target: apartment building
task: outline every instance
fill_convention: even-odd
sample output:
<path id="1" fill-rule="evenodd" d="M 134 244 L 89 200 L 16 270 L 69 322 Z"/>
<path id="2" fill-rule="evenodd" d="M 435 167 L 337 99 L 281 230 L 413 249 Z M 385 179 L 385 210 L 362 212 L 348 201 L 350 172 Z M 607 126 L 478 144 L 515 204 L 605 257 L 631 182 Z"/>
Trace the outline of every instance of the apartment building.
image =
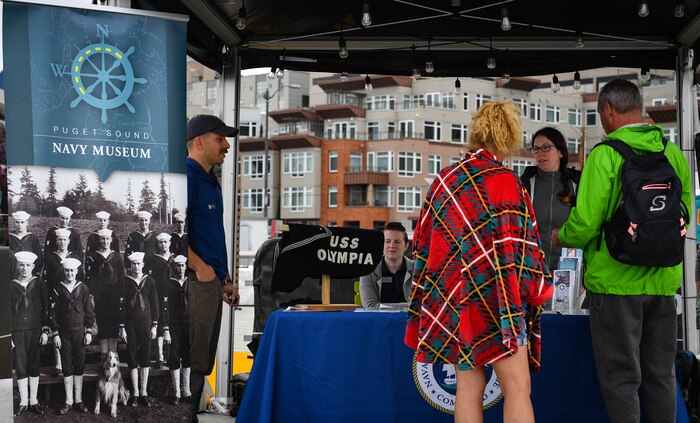
<path id="1" fill-rule="evenodd" d="M 439 170 L 464 157 L 472 116 L 484 102 L 509 99 L 521 107 L 523 147 L 518 155 L 508 158 L 504 163 L 518 173 L 535 162 L 528 150 L 532 134 L 543 126 L 554 126 L 563 133 L 569 146 L 569 166 L 580 168 L 587 153 L 604 135 L 596 113 L 597 91 L 605 82 L 617 77 L 637 79 L 635 70 L 606 69 L 581 72 L 580 87 L 574 90 L 574 75 L 559 75 L 560 88 L 555 92 L 550 75 L 525 78 L 498 79 L 460 78 L 460 89 L 456 89 L 455 79 L 370 75 L 371 90 L 367 89 L 367 76 L 285 72 L 280 79 L 259 75 L 242 77 L 241 110 L 253 112 L 243 119 L 240 146 L 241 219 L 281 219 L 288 223 L 303 223 L 366 228 L 381 228 L 387 221 L 400 221 L 412 230 L 428 187 Z M 663 125 L 670 140 L 675 140 L 675 86 L 672 71 L 658 74 L 643 86 L 645 106 L 651 119 Z M 265 130 L 269 136 L 267 154 L 270 172 L 265 178 Z M 263 95 L 266 91 L 277 95 L 267 105 Z M 270 194 L 266 208 L 265 186 Z"/>

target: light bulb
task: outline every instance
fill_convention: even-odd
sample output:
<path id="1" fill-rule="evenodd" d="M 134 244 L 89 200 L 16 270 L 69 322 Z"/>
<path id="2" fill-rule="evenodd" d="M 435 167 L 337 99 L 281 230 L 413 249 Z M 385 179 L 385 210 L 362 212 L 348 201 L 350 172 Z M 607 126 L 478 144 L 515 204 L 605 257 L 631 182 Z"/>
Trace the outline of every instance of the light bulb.
<path id="1" fill-rule="evenodd" d="M 584 41 L 582 33 L 580 30 L 577 30 L 576 32 L 575 45 L 576 48 L 580 48 L 584 47 Z"/>
<path id="2" fill-rule="evenodd" d="M 349 54 L 348 51 L 344 37 L 340 37 L 339 42 L 339 57 L 344 59 L 348 57 Z"/>
<path id="3" fill-rule="evenodd" d="M 511 77 L 510 77 L 509 73 L 505 72 L 502 76 L 502 83 L 504 84 L 508 84 L 506 83 L 510 82 Z"/>
<path id="4" fill-rule="evenodd" d="M 574 78 L 573 89 L 576 90 L 580 89 L 581 85 L 581 79 L 580 74 L 577 70 L 574 75 Z"/>
<path id="5" fill-rule="evenodd" d="M 418 67 L 414 67 L 412 71 L 412 77 L 413 79 L 417 79 L 421 77 L 420 69 Z"/>
<path id="6" fill-rule="evenodd" d="M 461 92 L 461 83 L 459 79 L 457 78 L 455 81 L 455 91 L 454 89 L 455 94 L 460 94 Z"/>
<path id="7" fill-rule="evenodd" d="M 685 9 L 684 2 L 683 0 L 678 0 L 675 7 L 674 12 L 674 16 L 678 18 L 679 18 L 683 17 L 685 13 Z"/>
<path id="8" fill-rule="evenodd" d="M 649 8 L 647 0 L 641 0 L 638 10 L 638 15 L 641 17 L 647 17 L 649 14 Z"/>
<path id="9" fill-rule="evenodd" d="M 271 80 L 275 78 L 276 67 L 272 67 L 270 70 L 270 71 L 267 76 L 267 78 Z"/>
<path id="10" fill-rule="evenodd" d="M 556 93 L 557 92 L 559 91 L 561 87 L 559 81 L 558 77 L 555 74 L 552 79 L 552 92 Z"/>
<path id="11" fill-rule="evenodd" d="M 243 31 L 246 27 L 246 12 L 245 7 L 241 7 L 239 10 L 238 17 L 236 21 L 236 25 L 235 25 L 237 29 Z"/>
<path id="12" fill-rule="evenodd" d="M 365 90 L 369 92 L 370 91 L 373 89 L 372 82 L 371 84 L 371 79 L 368 74 L 365 79 Z"/>
<path id="13" fill-rule="evenodd" d="M 507 31 L 511 29 L 512 25 L 508 15 L 508 11 L 506 7 L 502 7 L 501 10 L 501 27 L 503 31 Z"/>
<path id="14" fill-rule="evenodd" d="M 278 68 L 278 70 L 276 72 L 276 76 L 279 80 L 280 79 L 284 76 L 284 70 L 282 68 Z"/>
<path id="15" fill-rule="evenodd" d="M 361 23 L 363 27 L 367 27 L 371 26 L 372 22 L 369 5 L 367 1 L 363 2 L 362 11 Z"/>
<path id="16" fill-rule="evenodd" d="M 430 59 L 429 56 L 425 64 L 425 69 L 426 73 L 433 73 L 434 71 L 434 63 Z"/>
<path id="17" fill-rule="evenodd" d="M 495 68 L 496 66 L 496 62 L 495 57 L 494 57 L 490 55 L 487 59 L 487 68 L 491 70 Z"/>
<path id="18" fill-rule="evenodd" d="M 645 82 L 649 81 L 651 76 L 650 73 L 650 69 L 646 67 L 644 67 L 643 69 L 642 67 L 640 74 L 639 79 L 641 82 Z"/>
<path id="19" fill-rule="evenodd" d="M 348 80 L 348 72 L 342 72 L 340 78 L 341 82 L 342 80 L 343 82 Z"/>

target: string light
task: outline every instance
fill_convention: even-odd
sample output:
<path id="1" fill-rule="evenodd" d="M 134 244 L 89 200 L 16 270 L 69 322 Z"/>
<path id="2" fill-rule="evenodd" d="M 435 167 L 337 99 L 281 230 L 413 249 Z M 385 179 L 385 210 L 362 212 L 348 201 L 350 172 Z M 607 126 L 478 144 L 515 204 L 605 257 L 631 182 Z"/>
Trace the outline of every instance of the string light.
<path id="1" fill-rule="evenodd" d="M 512 25 L 508 15 L 508 11 L 506 7 L 504 5 L 501 9 L 501 29 L 504 31 L 509 31 L 512 27 Z"/>
<path id="2" fill-rule="evenodd" d="M 341 36 L 339 40 L 339 57 L 344 59 L 348 57 L 349 53 L 347 47 L 345 39 Z"/>
<path id="3" fill-rule="evenodd" d="M 578 48 L 583 48 L 584 46 L 584 42 L 583 35 L 581 29 L 577 29 L 576 34 L 575 43 L 575 47 Z"/>
<path id="4" fill-rule="evenodd" d="M 511 78 L 509 73 L 508 72 L 504 72 L 501 78 L 502 79 L 502 83 L 505 84 L 509 83 Z"/>
<path id="5" fill-rule="evenodd" d="M 647 17 L 649 14 L 649 8 L 648 1 L 646 0 L 641 0 L 639 6 L 638 11 L 638 15 L 641 17 Z"/>
<path id="6" fill-rule="evenodd" d="M 579 90 L 581 87 L 581 77 L 579 72 L 577 70 L 574 75 L 573 89 L 575 90 Z"/>
<path id="7" fill-rule="evenodd" d="M 495 68 L 496 66 L 496 62 L 493 51 L 492 46 L 491 38 L 489 38 L 489 44 L 490 46 L 489 51 L 489 55 L 487 59 L 487 68 L 491 70 Z"/>
<path id="8" fill-rule="evenodd" d="M 367 75 L 365 79 L 365 89 L 367 92 L 372 91 L 373 87 L 371 81 L 371 79 L 369 75 Z"/>
<path id="9" fill-rule="evenodd" d="M 425 68 L 426 73 L 430 74 L 434 72 L 434 64 L 431 59 L 430 50 L 430 40 L 428 46 L 428 51 L 426 59 Z"/>
<path id="10" fill-rule="evenodd" d="M 271 66 L 270 71 L 267 76 L 267 78 L 271 80 L 275 78 L 277 68 L 276 67 L 272 67 Z"/>
<path id="11" fill-rule="evenodd" d="M 685 9 L 684 0 L 677 0 L 674 10 L 674 16 L 678 18 L 679 18 L 683 17 L 685 13 Z"/>
<path id="12" fill-rule="evenodd" d="M 645 67 L 642 67 L 640 72 L 639 81 L 644 82 L 650 81 L 651 77 L 650 68 L 647 66 L 643 66 Z"/>
<path id="13" fill-rule="evenodd" d="M 554 74 L 552 80 L 552 92 L 556 93 L 557 92 L 560 90 L 561 86 L 559 82 L 559 80 L 556 74 Z"/>
<path id="14" fill-rule="evenodd" d="M 340 78 L 340 80 L 344 82 L 348 80 L 348 72 L 342 72 Z"/>
<path id="15" fill-rule="evenodd" d="M 239 10 L 237 19 L 235 25 L 237 29 L 241 31 L 245 29 L 247 25 L 246 22 L 246 10 L 243 3 L 242 7 Z"/>
<path id="16" fill-rule="evenodd" d="M 455 86 L 455 91 L 454 89 L 455 94 L 460 94 L 461 92 L 461 83 L 459 79 L 460 78 L 456 78 L 454 86 Z"/>
<path id="17" fill-rule="evenodd" d="M 370 8 L 369 4 L 367 0 L 365 0 L 363 4 L 362 9 L 361 23 L 363 27 L 367 27 L 371 26 L 372 22 L 372 20 L 370 12 Z"/>

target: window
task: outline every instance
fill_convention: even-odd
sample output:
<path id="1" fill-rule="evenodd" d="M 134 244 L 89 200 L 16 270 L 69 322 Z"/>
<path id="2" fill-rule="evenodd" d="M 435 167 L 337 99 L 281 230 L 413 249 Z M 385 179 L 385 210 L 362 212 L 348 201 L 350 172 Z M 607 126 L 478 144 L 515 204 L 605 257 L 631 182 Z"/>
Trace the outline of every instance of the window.
<path id="1" fill-rule="evenodd" d="M 462 108 L 464 111 L 468 111 L 469 109 L 469 94 L 467 93 L 463 93 L 462 96 Z"/>
<path id="2" fill-rule="evenodd" d="M 442 93 L 442 107 L 445 108 L 450 109 L 454 109 L 456 108 L 454 100 L 454 93 L 452 92 Z"/>
<path id="3" fill-rule="evenodd" d="M 396 137 L 396 122 L 387 122 L 387 138 L 390 139 L 395 139 Z"/>
<path id="4" fill-rule="evenodd" d="M 451 142 L 463 144 L 467 142 L 468 138 L 468 126 L 465 124 L 451 124 Z"/>
<path id="5" fill-rule="evenodd" d="M 582 115 L 581 110 L 577 109 L 573 109 L 569 108 L 567 111 L 568 117 L 568 123 L 573 126 L 580 127 L 582 122 Z"/>
<path id="6" fill-rule="evenodd" d="M 531 103 L 530 106 L 530 119 L 533 121 L 541 121 L 542 119 L 541 113 L 542 111 L 541 105 L 537 103 Z"/>
<path id="7" fill-rule="evenodd" d="M 263 189 L 259 188 L 253 189 L 245 189 L 243 192 L 242 204 L 243 208 L 247 210 L 252 213 L 262 213 L 264 206 Z"/>
<path id="8" fill-rule="evenodd" d="M 395 110 L 396 99 L 394 95 L 383 95 L 381 96 L 371 96 L 367 97 L 366 102 L 366 106 L 367 110 Z"/>
<path id="9" fill-rule="evenodd" d="M 338 170 L 338 152 L 336 151 L 330 151 L 329 154 L 329 172 L 337 172 Z"/>
<path id="10" fill-rule="evenodd" d="M 367 152 L 367 171 L 393 172 L 393 151 L 386 152 Z"/>
<path id="11" fill-rule="evenodd" d="M 294 152 L 292 153 L 284 153 L 283 158 L 283 170 L 285 174 L 290 174 L 294 178 L 304 177 L 306 173 L 310 173 L 313 172 L 313 158 L 311 152 Z"/>
<path id="12" fill-rule="evenodd" d="M 360 152 L 351 152 L 350 155 L 350 167 L 349 171 L 352 172 L 358 172 L 362 171 L 362 153 Z"/>
<path id="13" fill-rule="evenodd" d="M 393 187 L 389 186 L 381 185 L 374 185 L 374 192 L 373 196 L 374 200 L 374 206 L 381 207 L 393 207 Z"/>
<path id="14" fill-rule="evenodd" d="M 476 94 L 476 110 L 478 110 L 483 104 L 492 100 L 492 97 L 489 95 L 480 94 Z"/>
<path id="15" fill-rule="evenodd" d="M 454 164 L 462 160 L 465 157 L 457 156 L 451 156 L 450 159 L 450 165 Z"/>
<path id="16" fill-rule="evenodd" d="M 338 187 L 336 186 L 329 186 L 328 189 L 328 207 L 337 207 L 338 205 Z"/>
<path id="17" fill-rule="evenodd" d="M 335 139 L 355 139 L 356 126 L 355 122 L 334 122 L 331 136 L 328 138 Z"/>
<path id="18" fill-rule="evenodd" d="M 441 103 L 441 97 L 440 93 L 426 93 L 424 96 L 426 106 L 433 107 L 440 107 Z"/>
<path id="19" fill-rule="evenodd" d="M 545 119 L 547 123 L 558 123 L 560 119 L 560 109 L 558 106 L 554 106 L 548 105 L 545 109 Z"/>
<path id="20" fill-rule="evenodd" d="M 576 138 L 567 138 L 567 149 L 569 153 L 576 154 L 579 152 L 580 140 Z"/>
<path id="21" fill-rule="evenodd" d="M 414 135 L 413 130 L 414 121 L 412 120 L 409 120 L 405 121 L 400 121 L 399 124 L 399 136 L 402 138 L 413 138 Z"/>
<path id="22" fill-rule="evenodd" d="M 510 164 L 510 168 L 513 170 L 516 175 L 521 176 L 524 171 L 526 167 L 531 165 L 535 162 L 528 160 L 524 160 L 514 159 L 516 160 L 512 160 Z"/>
<path id="23" fill-rule="evenodd" d="M 441 169 L 442 168 L 441 163 L 441 156 L 437 155 L 429 155 L 428 162 L 428 175 L 437 175 Z"/>
<path id="24" fill-rule="evenodd" d="M 664 128 L 664 137 L 670 141 L 675 143 L 676 139 L 677 129 L 675 128 Z"/>
<path id="25" fill-rule="evenodd" d="M 425 138 L 429 140 L 437 141 L 441 141 L 441 122 L 429 121 L 425 121 L 424 128 Z"/>
<path id="26" fill-rule="evenodd" d="M 421 200 L 421 192 L 420 187 L 397 187 L 397 210 L 400 212 L 411 212 L 416 209 L 420 208 Z"/>
<path id="27" fill-rule="evenodd" d="M 587 111 L 586 109 L 586 126 L 595 126 L 597 123 L 597 110 L 592 109 L 588 109 Z"/>
<path id="28" fill-rule="evenodd" d="M 243 157 L 243 175 L 251 178 L 249 179 L 262 179 L 264 175 L 265 171 L 264 164 L 265 159 L 264 155 L 251 155 Z"/>
<path id="29" fill-rule="evenodd" d="M 528 117 L 528 103 L 526 99 L 517 98 L 513 98 L 513 102 L 520 107 L 520 112 L 521 110 L 520 116 L 526 118 Z"/>
<path id="30" fill-rule="evenodd" d="M 421 162 L 422 154 L 415 152 L 403 152 L 399 151 L 398 154 L 398 176 L 407 177 L 414 177 L 416 173 L 421 173 Z"/>
<path id="31" fill-rule="evenodd" d="M 362 186 L 356 185 L 350 185 L 348 188 L 348 206 L 361 206 L 366 205 L 364 198 L 364 190 Z"/>
<path id="32" fill-rule="evenodd" d="M 239 133 L 239 137 L 258 137 L 258 122 L 242 122 L 239 127 L 240 132 Z"/>
<path id="33" fill-rule="evenodd" d="M 530 140 L 529 135 L 527 131 L 523 131 L 522 134 L 522 144 L 523 146 L 527 146 L 530 144 Z"/>
<path id="34" fill-rule="evenodd" d="M 652 106 L 662 106 L 668 104 L 667 99 L 665 98 L 654 98 L 656 99 L 652 99 Z"/>
<path id="35" fill-rule="evenodd" d="M 425 105 L 425 101 L 422 94 L 408 95 L 409 94 L 403 96 L 403 109 L 414 109 Z"/>
<path id="36" fill-rule="evenodd" d="M 287 187 L 283 189 L 283 200 L 282 207 L 289 209 L 290 212 L 303 212 L 308 207 L 312 207 L 313 203 L 312 196 L 312 187 Z"/>
<path id="37" fill-rule="evenodd" d="M 380 127 L 380 123 L 377 121 L 370 121 L 372 122 L 367 122 L 367 138 L 368 140 L 372 140 L 379 139 Z"/>

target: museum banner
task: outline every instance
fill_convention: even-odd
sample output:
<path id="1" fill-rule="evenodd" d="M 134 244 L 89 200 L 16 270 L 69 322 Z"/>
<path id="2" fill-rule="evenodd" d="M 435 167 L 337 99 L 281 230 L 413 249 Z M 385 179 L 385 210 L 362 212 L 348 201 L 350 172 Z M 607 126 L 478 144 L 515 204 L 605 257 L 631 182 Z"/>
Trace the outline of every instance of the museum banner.
<path id="1" fill-rule="evenodd" d="M 36 343 L 39 349 L 42 382 L 60 382 L 68 374 L 76 374 L 80 353 L 59 346 L 73 341 L 61 314 L 95 315 L 85 337 L 83 397 L 92 408 L 95 399 L 93 379 L 105 351 L 117 351 L 119 358 L 133 368 L 131 348 L 144 348 L 133 329 L 144 318 L 158 322 L 157 340 L 150 341 L 151 380 L 159 371 L 167 376 L 168 345 L 162 341 L 166 316 L 168 292 L 176 281 L 185 279 L 182 265 L 187 237 L 183 216 L 186 208 L 185 143 L 186 112 L 185 95 L 187 17 L 123 8 L 62 2 L 34 2 L 4 0 L 2 9 L 10 252 L 3 292 L 10 297 L 15 354 L 11 354 L 9 342 L 1 344 L 0 356 L 13 356 L 20 396 L 24 396 L 28 378 L 30 399 L 37 393 L 32 381 Z M 63 409 L 64 396 L 45 398 L 39 388 L 39 403 L 49 421 L 54 412 L 77 412 Z M 21 330 L 44 330 L 50 327 L 49 338 L 17 343 Z M 148 396 L 164 399 L 170 382 L 151 384 Z M 14 399 L 14 413 L 37 412 L 32 399 L 27 412 L 26 398 Z M 76 298 L 82 294 L 91 299 L 78 308 Z M 149 379 L 149 372 L 137 374 L 137 379 Z M 63 306 L 64 297 L 69 298 L 70 306 Z M 82 377 L 74 384 L 77 393 Z"/>

